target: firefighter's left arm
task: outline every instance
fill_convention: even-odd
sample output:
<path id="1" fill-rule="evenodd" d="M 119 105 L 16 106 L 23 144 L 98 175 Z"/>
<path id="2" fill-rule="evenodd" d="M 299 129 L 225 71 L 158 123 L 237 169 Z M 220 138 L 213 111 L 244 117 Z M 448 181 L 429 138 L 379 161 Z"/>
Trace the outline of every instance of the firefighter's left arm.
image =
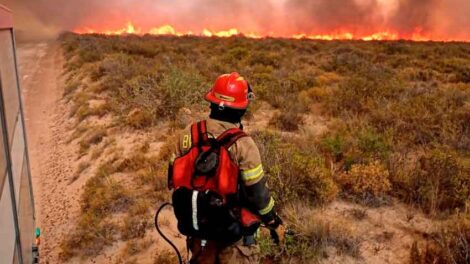
<path id="1" fill-rule="evenodd" d="M 245 137 L 237 141 L 237 158 L 241 174 L 241 179 L 245 198 L 249 204 L 250 208 L 258 213 L 264 223 L 272 222 L 276 218 L 278 218 L 274 208 L 275 202 L 269 191 L 267 185 L 267 181 L 261 161 L 259 150 L 255 143 L 251 137 Z"/>

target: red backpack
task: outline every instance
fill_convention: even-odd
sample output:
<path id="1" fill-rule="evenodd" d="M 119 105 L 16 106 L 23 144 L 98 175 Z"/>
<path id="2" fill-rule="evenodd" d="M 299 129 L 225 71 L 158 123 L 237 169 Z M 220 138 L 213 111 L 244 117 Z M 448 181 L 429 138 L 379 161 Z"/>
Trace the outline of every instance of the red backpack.
<path id="1" fill-rule="evenodd" d="M 257 218 L 246 210 L 241 208 L 239 202 L 239 179 L 240 171 L 238 165 L 234 163 L 230 156 L 229 149 L 237 140 L 247 136 L 240 128 L 233 128 L 224 132 L 216 138 L 209 138 L 205 120 L 191 125 L 191 137 L 192 145 L 188 152 L 174 161 L 173 166 L 169 172 L 169 187 L 174 190 L 172 198 L 175 214 L 178 221 L 178 229 L 183 235 L 212 240 L 236 241 L 249 232 L 258 228 L 259 222 Z"/>

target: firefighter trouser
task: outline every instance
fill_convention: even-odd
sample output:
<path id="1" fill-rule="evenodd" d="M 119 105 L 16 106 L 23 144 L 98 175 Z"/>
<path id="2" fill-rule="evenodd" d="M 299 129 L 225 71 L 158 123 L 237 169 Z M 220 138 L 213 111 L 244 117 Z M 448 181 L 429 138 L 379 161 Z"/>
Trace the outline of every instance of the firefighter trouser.
<path id="1" fill-rule="evenodd" d="M 228 246 L 220 245 L 213 241 L 208 241 L 203 248 L 200 239 L 194 238 L 188 239 L 188 245 L 192 255 L 190 262 L 190 264 L 259 264 L 259 255 L 260 251 L 258 245 L 244 246 L 242 240 Z"/>

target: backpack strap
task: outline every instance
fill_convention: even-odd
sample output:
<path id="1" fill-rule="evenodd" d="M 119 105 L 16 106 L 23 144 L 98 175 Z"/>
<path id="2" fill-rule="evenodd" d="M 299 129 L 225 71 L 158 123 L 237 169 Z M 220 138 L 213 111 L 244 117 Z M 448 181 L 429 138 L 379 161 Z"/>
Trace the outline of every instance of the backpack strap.
<path id="1" fill-rule="evenodd" d="M 228 149 L 240 138 L 248 136 L 244 131 L 238 128 L 232 128 L 227 130 L 220 135 L 216 139 L 219 144 L 227 149 Z"/>
<path id="2" fill-rule="evenodd" d="M 195 123 L 191 126 L 191 130 L 192 144 L 194 146 L 201 146 L 209 141 L 207 130 L 206 122 L 207 121 L 203 120 L 202 121 Z"/>
<path id="3" fill-rule="evenodd" d="M 197 146 L 199 143 L 199 138 L 198 123 L 193 123 L 191 127 L 191 138 L 192 146 Z"/>
<path id="4" fill-rule="evenodd" d="M 200 126 L 200 128 L 199 130 L 201 142 L 206 143 L 210 140 L 209 139 L 207 129 L 206 120 L 203 120 L 199 122 Z"/>

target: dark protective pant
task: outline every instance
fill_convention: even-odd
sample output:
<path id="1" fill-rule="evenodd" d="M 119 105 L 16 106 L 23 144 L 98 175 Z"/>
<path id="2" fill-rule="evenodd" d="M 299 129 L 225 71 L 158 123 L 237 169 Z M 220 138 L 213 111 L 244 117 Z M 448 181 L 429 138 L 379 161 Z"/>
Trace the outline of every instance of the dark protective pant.
<path id="1" fill-rule="evenodd" d="M 208 241 L 204 247 L 201 246 L 201 240 L 196 238 L 192 238 L 188 240 L 188 245 L 192 255 L 190 262 L 190 264 L 258 264 L 260 251 L 258 245 L 244 246 L 242 240 L 227 246 L 218 244 L 213 241 Z"/>

